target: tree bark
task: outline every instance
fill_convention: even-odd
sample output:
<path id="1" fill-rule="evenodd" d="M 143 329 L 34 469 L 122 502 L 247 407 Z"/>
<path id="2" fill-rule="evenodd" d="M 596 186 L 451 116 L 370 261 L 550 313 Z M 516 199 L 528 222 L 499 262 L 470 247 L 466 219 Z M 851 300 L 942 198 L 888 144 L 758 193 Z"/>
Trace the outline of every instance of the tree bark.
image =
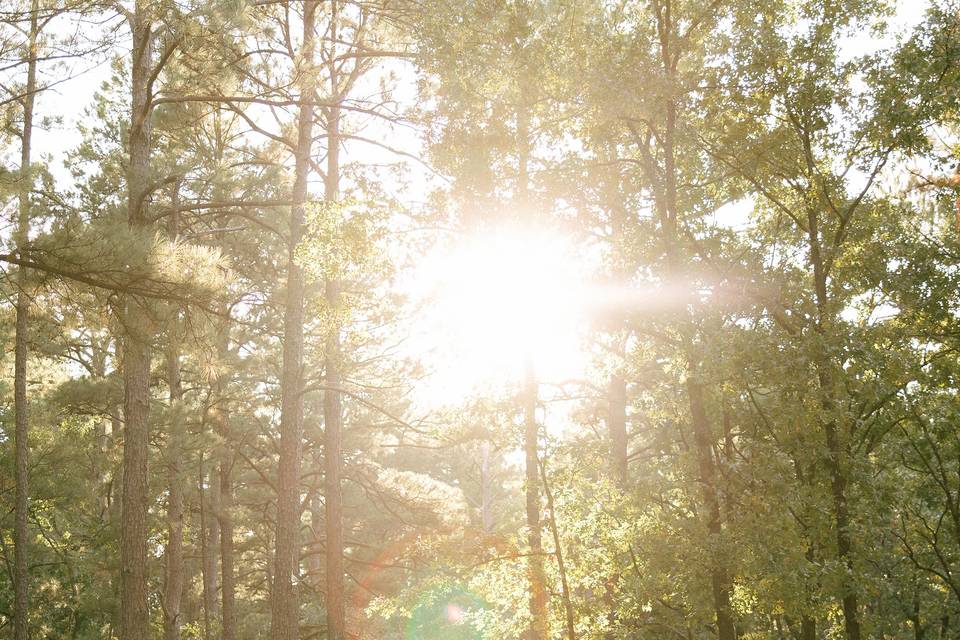
<path id="1" fill-rule="evenodd" d="M 708 420 L 705 408 L 703 385 L 688 373 L 687 385 L 697 456 L 703 503 L 707 513 L 707 526 L 712 544 L 718 542 L 722 533 L 722 521 L 719 494 L 716 481 L 716 468 L 714 460 Z M 735 639 L 737 636 L 731 609 L 731 588 L 729 576 L 723 564 L 716 562 L 710 571 L 719 639 Z M 690 370 L 695 371 L 698 365 L 690 363 Z M 723 554 L 713 553 L 714 557 L 721 558 Z"/>
<path id="2" fill-rule="evenodd" d="M 149 635 L 147 556 L 148 537 L 147 516 L 149 498 L 148 471 L 151 338 L 147 300 L 129 295 L 125 298 L 124 321 L 123 367 L 124 389 L 124 424 L 121 553 L 121 585 L 120 640 L 141 640 Z M 153 36 L 145 1 L 137 0 L 130 20 L 132 36 L 131 93 L 131 119 L 129 131 L 128 202 L 128 224 L 134 232 L 145 233 L 149 225 L 145 210 L 149 185 L 150 139 L 151 130 L 149 97 Z"/>
<path id="3" fill-rule="evenodd" d="M 222 322 L 218 339 L 218 364 L 214 383 L 215 402 L 211 412 L 211 420 L 220 439 L 219 472 L 219 503 L 218 516 L 220 540 L 221 600 L 221 640 L 236 640 L 236 583 L 234 563 L 234 548 L 232 468 L 234 461 L 232 446 L 230 423 L 230 409 L 227 396 L 227 375 L 224 364 L 229 350 L 229 320 Z"/>
<path id="4" fill-rule="evenodd" d="M 626 426 L 626 380 L 620 373 L 614 373 L 610 379 L 608 394 L 608 428 L 611 448 L 610 467 L 610 475 L 614 482 L 622 489 L 626 486 L 628 478 L 628 442 Z"/>
<path id="5" fill-rule="evenodd" d="M 545 463 L 541 463 L 540 470 L 547 508 L 549 512 L 549 525 L 554 543 L 554 555 L 556 559 L 561 583 L 561 595 L 564 607 L 566 630 L 568 640 L 576 640 L 576 635 L 574 613 L 567 575 L 566 567 L 563 554 L 562 543 L 557 522 L 553 496 L 549 483 Z"/>
<path id="6" fill-rule="evenodd" d="M 274 581 L 271 596 L 271 637 L 275 640 L 294 640 L 299 637 L 299 596 L 296 582 L 299 578 L 300 481 L 303 425 L 303 349 L 304 277 L 296 258 L 296 251 L 303 234 L 305 207 L 308 198 L 307 183 L 311 162 L 315 76 L 313 65 L 316 1 L 306 0 L 304 4 L 302 55 L 300 61 L 300 92 L 295 159 L 295 178 L 291 196 L 292 203 L 289 220 L 286 295 L 285 301 L 281 382 L 280 444 Z"/>
<path id="7" fill-rule="evenodd" d="M 825 415 L 824 434 L 828 453 L 826 465 L 830 477 L 838 558 L 847 571 L 841 598 L 847 640 L 861 640 L 858 597 L 851 577 L 854 570 L 851 557 L 852 545 L 850 534 L 850 519 L 847 499 L 846 450 L 840 439 L 840 428 L 832 414 L 835 406 L 833 386 L 833 377 L 828 355 L 821 350 L 815 362 L 820 396 L 820 405 Z M 814 274 L 814 291 L 817 308 L 817 321 L 814 327 L 820 336 L 825 336 L 830 319 L 828 304 L 827 277 L 824 265 L 816 209 L 809 207 L 807 217 L 807 228 L 810 259 Z"/>
<path id="8" fill-rule="evenodd" d="M 523 405 L 525 432 L 525 489 L 529 552 L 528 572 L 530 587 L 530 602 L 531 623 L 527 633 L 528 640 L 546 640 L 550 637 L 549 630 L 549 615 L 543 554 L 540 508 L 539 457 L 538 453 L 539 425 L 536 418 L 536 408 L 538 400 L 538 387 L 532 362 L 528 361 L 523 390 Z"/>
<path id="9" fill-rule="evenodd" d="M 525 373 L 521 398 L 524 422 L 525 486 L 526 515 L 528 531 L 529 557 L 528 566 L 530 625 L 526 633 L 527 640 L 547 640 L 550 636 L 549 606 L 544 565 L 540 516 L 539 455 L 539 427 L 536 417 L 539 391 L 532 354 L 525 354 Z M 517 44 L 514 51 L 519 99 L 516 105 L 516 117 L 517 123 L 516 138 L 517 160 L 516 205 L 521 216 L 535 219 L 535 213 L 531 210 L 529 161 L 531 154 L 530 116 L 531 88 L 528 78 L 528 65 L 526 53 L 519 44 L 523 32 L 527 27 L 527 15 L 517 15 L 518 33 L 513 34 Z M 524 11 L 526 7 L 521 5 L 520 11 Z"/>
<path id="10" fill-rule="evenodd" d="M 346 640 L 343 549 L 343 519 L 341 482 L 342 450 L 342 398 L 338 390 L 342 384 L 341 363 L 342 359 L 339 323 L 336 319 L 340 303 L 340 282 L 334 278 L 326 283 L 326 303 L 334 320 L 325 347 L 325 373 L 327 388 L 324 394 L 324 475 L 326 535 L 326 609 L 327 637 L 331 640 Z M 333 61 L 336 56 L 332 54 L 329 69 L 331 92 L 334 97 L 334 105 L 330 108 L 327 129 L 327 172 L 325 186 L 325 200 L 329 206 L 335 206 L 339 198 L 340 178 L 339 154 L 340 150 L 340 111 L 337 105 L 342 98 L 336 66 Z M 338 0 L 331 0 L 330 36 L 334 53 L 338 36 Z"/>
<path id="11" fill-rule="evenodd" d="M 325 469 L 324 486 L 325 490 L 326 552 L 326 600 L 327 636 L 330 640 L 345 640 L 345 606 L 344 587 L 342 494 L 341 490 L 342 426 L 342 414 L 341 397 L 339 393 L 328 389 L 324 395 L 324 455 Z M 333 389 L 343 384 L 339 368 L 340 349 L 339 329 L 334 327 L 327 343 L 326 364 L 326 384 Z M 327 284 L 326 293 L 328 305 L 334 310 L 339 303 L 339 285 L 335 280 Z"/>
<path id="12" fill-rule="evenodd" d="M 176 311 L 169 327 L 167 359 L 167 376 L 169 388 L 169 409 L 171 418 L 168 450 L 168 485 L 167 524 L 168 538 L 165 550 L 164 621 L 164 640 L 179 640 L 181 627 L 181 607 L 184 579 L 183 531 L 184 519 L 184 491 L 181 461 L 184 451 L 184 428 L 182 412 L 182 399 L 183 395 L 180 368 L 179 328 Z M 171 237 L 176 238 L 176 216 L 172 216 Z"/>
<path id="13" fill-rule="evenodd" d="M 201 455 L 199 483 L 201 567 L 204 634 L 205 640 L 210 640 L 215 637 L 214 629 L 218 617 L 217 596 L 218 574 L 218 548 L 220 539 L 219 520 L 219 497 L 217 456 L 211 456 L 209 469 Z"/>
<path id="14" fill-rule="evenodd" d="M 27 366 L 30 299 L 25 290 L 27 284 L 25 268 L 20 267 L 17 273 L 17 286 L 15 330 L 14 399 L 15 426 L 14 433 L 15 481 L 14 566 L 14 640 L 28 640 L 30 633 L 29 622 L 30 602 L 29 541 L 28 517 L 29 513 L 29 408 L 27 394 Z M 23 248 L 29 239 L 31 175 L 31 149 L 37 69 L 38 11 L 38 0 L 31 3 L 26 92 L 23 102 L 23 119 L 20 171 L 21 184 L 16 239 L 17 248 Z"/>

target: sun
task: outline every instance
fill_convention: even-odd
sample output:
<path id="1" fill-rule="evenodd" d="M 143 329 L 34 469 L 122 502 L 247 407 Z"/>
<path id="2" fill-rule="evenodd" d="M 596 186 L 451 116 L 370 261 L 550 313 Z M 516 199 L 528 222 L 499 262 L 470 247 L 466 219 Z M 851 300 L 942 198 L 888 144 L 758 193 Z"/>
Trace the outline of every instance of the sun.
<path id="1" fill-rule="evenodd" d="M 593 270 L 586 251 L 571 237 L 549 226 L 506 224 L 457 239 L 426 258 L 416 276 L 424 301 L 422 315 L 417 321 L 419 347 L 427 351 L 431 374 L 420 394 L 432 402 L 451 403 L 482 390 L 513 385 L 520 380 L 527 365 L 531 363 L 540 382 L 555 382 L 581 376 L 588 362 L 582 339 L 589 307 L 589 277 Z"/>

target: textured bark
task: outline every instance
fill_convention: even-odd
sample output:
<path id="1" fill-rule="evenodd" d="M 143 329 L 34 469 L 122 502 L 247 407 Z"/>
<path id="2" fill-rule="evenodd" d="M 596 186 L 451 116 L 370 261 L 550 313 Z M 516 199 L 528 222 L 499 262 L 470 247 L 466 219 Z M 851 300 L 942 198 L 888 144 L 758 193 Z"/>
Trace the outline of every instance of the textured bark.
<path id="1" fill-rule="evenodd" d="M 281 389 L 280 444 L 274 577 L 271 598 L 271 637 L 275 640 L 294 640 L 299 637 L 299 596 L 296 582 L 299 578 L 300 481 L 303 422 L 303 344 L 304 282 L 301 268 L 296 261 L 297 246 L 302 238 L 312 142 L 315 73 L 312 67 L 313 60 L 316 2 L 308 0 L 304 2 L 303 37 L 300 82 L 300 100 L 297 129 L 298 135 L 295 156 L 295 178 L 291 196 L 292 203 L 289 222 L 286 293 L 284 317 Z"/>
<path id="2" fill-rule="evenodd" d="M 21 267 L 17 273 L 18 291 L 16 301 L 15 336 L 14 397 L 15 428 L 14 433 L 15 482 L 14 563 L 14 640 L 28 640 L 30 633 L 29 623 L 30 597 L 29 540 L 28 518 L 29 512 L 29 409 L 27 393 L 27 370 L 29 321 L 28 316 L 30 300 L 26 292 L 26 273 Z M 22 183 L 20 192 L 16 242 L 18 249 L 26 245 L 29 236 L 30 214 L 30 177 L 31 149 L 36 83 L 38 23 L 38 1 L 34 0 L 31 5 L 26 92 L 23 102 L 23 120 L 20 170 Z"/>
<path id="3" fill-rule="evenodd" d="M 625 487 L 628 479 L 628 443 L 626 425 L 626 382 L 624 377 L 617 372 L 611 376 L 608 393 L 608 426 L 611 450 L 610 463 L 610 471 L 611 477 L 621 488 Z"/>
<path id="4" fill-rule="evenodd" d="M 326 533 L 326 607 L 327 639 L 332 640 L 346 640 L 345 620 L 343 515 L 341 482 L 343 417 L 341 394 L 335 390 L 342 386 L 341 361 L 340 325 L 335 319 L 325 346 L 325 372 L 327 389 L 324 395 L 324 482 Z M 334 207 L 339 198 L 340 110 L 334 105 L 330 110 L 327 125 L 327 172 L 325 186 L 325 201 Z M 336 318 L 340 303 L 340 283 L 335 278 L 326 284 L 326 301 L 332 317 Z M 338 1 L 331 0 L 331 16 L 330 37 L 332 44 L 338 41 Z M 331 89 L 338 102 L 342 99 L 336 65 L 331 61 L 329 68 Z"/>
<path id="5" fill-rule="evenodd" d="M 123 477 L 122 488 L 120 640 L 141 640 L 149 635 L 147 552 L 148 469 L 151 335 L 148 311 L 145 300 L 129 295 L 125 298 L 123 359 L 124 403 Z M 145 232 L 149 224 L 146 214 L 147 192 L 149 187 L 150 125 L 149 87 L 153 36 L 144 1 L 137 1 L 131 19 L 132 43 L 131 86 L 131 121 L 129 130 L 128 201 L 128 223 L 135 232 Z"/>

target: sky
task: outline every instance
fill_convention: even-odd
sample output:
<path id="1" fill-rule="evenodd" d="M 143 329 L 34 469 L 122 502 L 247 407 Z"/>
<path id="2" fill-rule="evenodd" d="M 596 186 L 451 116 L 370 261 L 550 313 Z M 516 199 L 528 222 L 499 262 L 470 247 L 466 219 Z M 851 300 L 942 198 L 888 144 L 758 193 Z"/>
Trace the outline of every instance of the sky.
<path id="1" fill-rule="evenodd" d="M 63 170 L 64 151 L 77 147 L 82 138 L 76 124 L 83 116 L 84 109 L 93 104 L 95 93 L 111 75 L 111 60 L 103 58 L 93 63 L 89 58 L 82 61 L 67 62 L 73 79 L 59 85 L 42 95 L 38 101 L 39 114 L 63 118 L 61 123 L 36 133 L 34 147 L 37 153 L 52 159 L 53 171 L 58 178 L 69 179 L 69 173 Z M 861 34 L 845 43 L 851 55 L 871 53 L 894 43 L 897 36 L 905 33 L 921 22 L 929 4 L 927 0 L 897 0 L 895 13 L 890 22 L 891 28 L 885 38 L 874 38 L 868 33 Z M 99 25 L 91 23 L 81 25 L 67 20 L 61 20 L 53 26 L 55 33 L 72 33 L 79 30 L 89 33 L 116 26 L 118 18 Z M 121 27 L 117 33 L 123 34 L 126 27 Z"/>

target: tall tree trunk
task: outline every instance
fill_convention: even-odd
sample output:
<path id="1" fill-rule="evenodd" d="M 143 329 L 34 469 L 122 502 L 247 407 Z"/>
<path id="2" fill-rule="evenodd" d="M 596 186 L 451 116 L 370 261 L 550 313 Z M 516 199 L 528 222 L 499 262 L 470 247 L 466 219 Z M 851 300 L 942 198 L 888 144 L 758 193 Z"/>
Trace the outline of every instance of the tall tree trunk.
<path id="1" fill-rule="evenodd" d="M 610 378 L 608 394 L 608 428 L 611 448 L 610 465 L 610 476 L 619 487 L 625 487 L 628 479 L 628 442 L 626 426 L 626 381 L 622 374 L 614 373 Z"/>
<path id="2" fill-rule="evenodd" d="M 687 391 L 689 399 L 703 501 L 707 515 L 707 527 L 712 543 L 718 542 L 722 533 L 722 522 L 719 492 L 717 488 L 717 476 L 708 419 L 706 414 L 703 385 L 693 376 L 698 366 L 691 362 L 687 380 Z M 722 639 L 736 639 L 736 631 L 732 616 L 730 579 L 725 568 L 721 562 L 712 563 L 710 572 L 718 632 L 718 637 Z M 722 554 L 713 553 L 713 557 L 722 558 Z"/>
<path id="3" fill-rule="evenodd" d="M 821 408 L 825 415 L 824 432 L 828 455 L 826 465 L 830 477 L 838 558 L 846 570 L 841 599 L 847 640 L 861 640 L 858 597 L 851 577 L 854 570 L 851 557 L 852 545 L 850 534 L 850 519 L 847 498 L 846 449 L 841 440 L 840 428 L 832 414 L 835 406 L 833 384 L 833 375 L 829 356 L 821 350 L 815 362 L 817 371 Z M 807 227 L 810 259 L 814 274 L 814 290 L 817 308 L 817 321 L 814 327 L 820 336 L 825 336 L 827 327 L 831 319 L 828 307 L 827 274 L 824 266 L 818 225 L 819 221 L 815 207 L 808 208 Z"/>
<path id="4" fill-rule="evenodd" d="M 180 368 L 179 326 L 177 320 L 178 311 L 175 311 L 170 323 L 167 354 L 167 375 L 169 390 L 170 432 L 167 452 L 168 464 L 167 544 L 165 550 L 164 621 L 164 640 L 179 640 L 181 627 L 181 607 L 184 579 L 183 530 L 184 520 L 184 491 L 181 461 L 184 451 L 184 428 L 182 410 L 182 399 L 183 395 Z M 172 219 L 171 238 L 176 238 L 176 214 Z"/>
<path id="5" fill-rule="evenodd" d="M 554 543 L 554 555 L 556 559 L 561 585 L 561 595 L 564 607 L 566 630 L 568 640 L 576 640 L 576 635 L 574 613 L 565 562 L 563 554 L 562 543 L 557 522 L 553 496 L 549 483 L 545 463 L 541 463 L 540 471 L 549 517 L 548 521 Z"/>
<path id="6" fill-rule="evenodd" d="M 217 593 L 218 587 L 218 550 L 220 539 L 219 521 L 220 497 L 217 460 L 219 456 L 215 455 L 210 457 L 209 466 L 205 464 L 202 457 L 200 463 L 200 484 L 201 528 L 202 591 L 204 620 L 204 640 L 212 640 L 215 636 L 214 630 L 218 619 Z"/>
<path id="7" fill-rule="evenodd" d="M 326 535 L 326 599 L 327 637 L 331 640 L 345 640 L 345 615 L 343 543 L 343 519 L 341 486 L 342 446 L 342 415 L 341 396 L 336 390 L 342 383 L 339 360 L 340 356 L 339 328 L 334 327 L 326 345 L 326 384 L 328 388 L 324 395 L 324 450 L 325 474 L 324 478 Z M 334 309 L 339 302 L 339 284 L 335 281 L 327 282 L 326 293 L 329 306 Z"/>
<path id="8" fill-rule="evenodd" d="M 549 606 L 543 556 L 540 514 L 539 459 L 539 427 L 536 417 L 539 391 L 533 354 L 526 354 L 524 383 L 521 396 L 524 418 L 525 482 L 525 493 L 529 551 L 528 576 L 530 590 L 529 603 L 531 619 L 527 634 L 528 640 L 547 640 L 550 636 Z M 528 65 L 526 53 L 520 44 L 522 33 L 528 28 L 525 4 L 521 3 L 517 20 L 516 47 L 514 51 L 519 98 L 516 108 L 517 129 L 516 134 L 517 164 L 516 202 L 521 215 L 534 219 L 535 214 L 531 209 L 529 162 L 531 154 L 531 140 L 530 123 L 531 87 L 528 81 Z"/>
<path id="9" fill-rule="evenodd" d="M 128 294 L 125 300 L 124 321 L 123 367 L 124 389 L 124 427 L 121 547 L 121 616 L 120 640 L 141 640 L 149 635 L 147 555 L 148 538 L 147 517 L 149 497 L 148 472 L 151 336 L 147 301 Z M 138 0 L 130 17 L 132 36 L 131 93 L 131 121 L 129 130 L 128 203 L 128 224 L 134 232 L 145 233 L 150 224 L 146 212 L 149 186 L 151 117 L 149 99 L 153 37 L 145 0 Z"/>
<path id="10" fill-rule="evenodd" d="M 722 532 L 722 520 L 720 512 L 716 470 L 713 460 L 714 439 L 706 411 L 704 386 L 699 379 L 699 364 L 694 353 L 692 332 L 696 330 L 691 322 L 684 326 L 684 354 L 687 362 L 686 385 L 704 505 L 707 513 L 707 525 L 711 538 L 716 540 Z M 676 99 L 670 95 L 666 100 L 666 110 L 662 140 L 663 162 L 662 181 L 655 170 L 647 172 L 658 193 L 656 206 L 660 217 L 668 275 L 671 280 L 678 279 L 682 273 L 679 237 L 676 153 L 676 134 L 678 111 Z M 726 558 L 716 555 L 709 570 L 719 640 L 736 640 L 737 634 L 730 606 L 732 588 L 731 579 L 726 566 Z M 657 16 L 661 62 L 664 73 L 674 82 L 679 62 L 679 53 L 674 50 L 673 37 L 677 28 L 668 3 L 663 10 L 657 10 Z"/>
<path id="11" fill-rule="evenodd" d="M 621 491 L 626 490 L 628 479 L 628 443 L 626 427 L 626 380 L 620 372 L 616 372 L 611 375 L 608 390 L 608 406 L 607 421 L 610 445 L 609 476 Z M 617 625 L 618 613 L 616 590 L 621 578 L 620 571 L 615 569 L 605 580 L 603 600 L 604 606 L 607 610 L 607 618 L 609 633 L 613 634 Z"/>
<path id="12" fill-rule="evenodd" d="M 310 528 L 310 540 L 305 543 L 306 563 L 306 573 L 315 592 L 321 593 L 325 588 L 324 557 L 323 559 L 325 519 L 324 515 L 323 492 L 318 486 L 312 493 L 309 498 Z M 319 452 L 322 435 L 318 434 L 315 440 L 315 455 L 311 461 L 315 469 L 323 468 L 324 462 Z"/>
<path id="13" fill-rule="evenodd" d="M 525 489 L 529 550 L 528 572 L 530 587 L 530 603 L 531 623 L 527 633 L 528 640 L 546 640 L 550 637 L 549 630 L 549 615 L 543 554 L 540 509 L 539 458 L 538 452 L 539 426 L 536 416 L 536 408 L 538 401 L 538 387 L 532 362 L 527 362 L 523 394 L 523 405 L 525 432 Z"/>
<path id="14" fill-rule="evenodd" d="M 327 637 L 331 640 L 342 640 L 346 639 L 343 553 L 344 549 L 341 478 L 342 454 L 342 399 L 338 389 L 342 386 L 340 328 L 339 323 L 334 321 L 325 346 L 325 380 L 327 388 L 324 394 L 324 472 L 326 539 L 326 609 Z M 330 109 L 327 127 L 327 171 L 325 187 L 325 199 L 329 206 L 335 206 L 339 198 L 340 180 L 339 154 L 340 150 L 340 111 L 337 105 L 342 98 L 334 55 L 331 55 L 329 70 L 331 92 L 334 97 L 334 104 Z M 333 279 L 327 282 L 325 294 L 328 307 L 334 318 L 341 303 L 339 281 Z M 331 0 L 330 35 L 332 52 L 337 50 L 339 10 L 338 0 Z"/>
<path id="15" fill-rule="evenodd" d="M 231 436 L 229 400 L 227 396 L 227 376 L 225 363 L 228 355 L 230 320 L 224 320 L 219 332 L 218 341 L 218 360 L 215 382 L 215 401 L 211 411 L 211 420 L 220 439 L 219 464 L 219 508 L 217 514 L 219 523 L 221 571 L 221 640 L 236 640 L 236 603 L 235 599 L 236 583 L 234 563 L 234 549 L 232 470 L 234 459 Z"/>
<path id="16" fill-rule="evenodd" d="M 29 513 L 29 408 L 27 394 L 27 369 L 29 321 L 28 316 L 30 300 L 25 290 L 27 284 L 25 269 L 19 268 L 17 275 L 18 290 L 16 302 L 14 388 L 15 439 L 15 480 L 14 567 L 14 640 L 28 640 L 30 634 L 29 625 L 30 594 L 28 517 Z M 38 24 L 39 1 L 33 0 L 31 6 L 26 89 L 23 101 L 23 123 L 20 168 L 21 183 L 16 240 L 17 246 L 21 251 L 28 241 L 30 220 L 31 162 L 31 147 L 36 85 Z"/>
<path id="17" fill-rule="evenodd" d="M 214 638 L 214 629 L 217 616 L 217 569 L 218 565 L 217 550 L 219 539 L 219 523 L 218 519 L 219 505 L 218 471 L 215 457 L 211 455 L 209 469 L 207 464 L 207 460 L 201 451 L 199 462 L 198 488 L 200 565 L 201 575 L 203 636 L 205 640 Z"/>
<path id="18" fill-rule="evenodd" d="M 271 597 L 271 637 L 275 640 L 294 640 L 299 637 L 299 597 L 296 582 L 299 572 L 300 484 L 303 420 L 303 347 L 304 281 L 302 271 L 296 260 L 296 253 L 303 231 L 312 142 L 314 93 L 316 84 L 313 63 L 316 1 L 305 0 L 304 7 L 302 54 L 299 61 L 300 88 L 297 144 L 295 154 L 295 178 L 291 196 L 292 203 L 290 215 L 281 381 L 280 445 L 274 582 Z"/>

